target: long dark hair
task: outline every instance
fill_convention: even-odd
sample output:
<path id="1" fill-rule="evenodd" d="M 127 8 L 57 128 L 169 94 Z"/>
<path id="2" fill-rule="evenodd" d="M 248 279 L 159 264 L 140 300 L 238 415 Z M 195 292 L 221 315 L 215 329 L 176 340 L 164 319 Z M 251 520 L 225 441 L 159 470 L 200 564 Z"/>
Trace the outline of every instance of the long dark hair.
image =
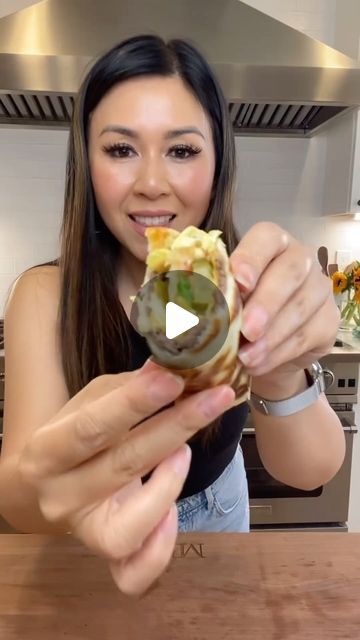
<path id="1" fill-rule="evenodd" d="M 235 154 L 233 133 L 227 110 L 227 105 L 219 85 L 208 64 L 194 46 L 182 40 L 172 40 L 167 43 L 157 36 L 143 35 L 123 41 L 97 60 L 84 79 L 76 100 L 69 140 L 63 221 L 61 235 L 60 271 L 61 275 L 60 328 L 63 368 L 70 397 L 76 393 L 95 377 L 104 373 L 113 373 L 130 370 L 130 327 L 124 310 L 119 300 L 116 281 L 119 250 L 118 242 L 103 222 L 96 205 L 90 174 L 87 150 L 89 117 L 105 94 L 117 83 L 139 76 L 165 76 L 178 75 L 198 99 L 208 116 L 212 129 L 216 158 L 214 181 L 211 202 L 202 224 L 203 229 L 219 228 L 223 230 L 223 238 L 229 252 L 235 248 L 237 240 L 232 215 L 235 172 Z"/>

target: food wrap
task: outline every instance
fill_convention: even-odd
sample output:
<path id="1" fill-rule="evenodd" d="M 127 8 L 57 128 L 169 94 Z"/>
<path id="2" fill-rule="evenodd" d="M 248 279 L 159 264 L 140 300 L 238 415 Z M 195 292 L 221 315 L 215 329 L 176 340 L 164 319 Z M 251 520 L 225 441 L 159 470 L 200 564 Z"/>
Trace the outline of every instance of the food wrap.
<path id="1" fill-rule="evenodd" d="M 235 405 L 242 402 L 249 397 L 249 378 L 242 364 L 237 357 L 240 337 L 242 310 L 242 302 L 236 282 L 231 271 L 227 251 L 219 230 L 204 231 L 190 225 L 181 232 L 165 227 L 149 227 L 145 232 L 148 242 L 147 267 L 143 284 L 150 288 L 150 296 L 137 296 L 138 312 L 137 322 L 139 331 L 146 339 L 154 358 L 158 363 L 182 376 L 185 380 L 185 395 L 224 383 L 230 385 L 236 393 Z M 165 307 L 169 300 L 197 315 L 200 321 L 196 327 L 170 340 L 165 337 Z M 214 354 L 214 342 L 221 333 L 227 337 L 215 355 L 206 360 L 206 351 L 211 343 Z M 194 366 L 194 355 L 203 355 L 204 364 Z M 183 277 L 183 271 L 199 274 L 202 278 Z M 221 304 L 219 289 L 227 304 Z M 165 274 L 174 272 L 169 281 Z M 209 281 L 217 286 L 209 286 Z M 163 280 L 159 275 L 164 274 Z"/>

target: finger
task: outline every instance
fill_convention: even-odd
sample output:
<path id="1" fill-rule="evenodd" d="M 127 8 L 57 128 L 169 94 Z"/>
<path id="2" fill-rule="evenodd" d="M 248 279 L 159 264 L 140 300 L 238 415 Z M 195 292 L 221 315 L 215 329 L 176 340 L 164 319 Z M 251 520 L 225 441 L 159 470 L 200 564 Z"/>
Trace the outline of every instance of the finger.
<path id="1" fill-rule="evenodd" d="M 126 384 L 135 376 L 141 375 L 145 373 L 158 371 L 160 367 L 150 358 L 149 358 L 140 369 L 132 371 L 115 374 L 106 374 L 98 376 L 92 380 L 81 390 L 67 402 L 57 414 L 47 422 L 47 425 L 56 423 L 60 418 L 65 417 L 74 411 L 79 409 L 93 400 L 95 400 L 120 387 Z"/>
<path id="2" fill-rule="evenodd" d="M 159 523 L 166 515 L 173 502 L 178 498 L 189 470 L 191 457 L 191 449 L 187 444 L 183 446 L 161 463 L 154 471 L 150 479 L 135 492 L 124 498 L 122 490 L 118 492 L 109 500 L 109 508 L 106 517 L 96 526 L 89 526 L 89 513 L 79 514 L 72 523 L 72 528 L 90 548 L 112 560 L 126 558 L 140 549 L 145 540 Z"/>
<path id="3" fill-rule="evenodd" d="M 103 450 L 123 434 L 128 432 L 132 427 L 179 397 L 184 387 L 184 380 L 157 366 L 157 370 L 145 371 L 140 375 L 135 376 L 125 385 L 114 390 L 54 423 L 38 430 L 31 439 L 25 457 L 29 462 L 29 469 L 22 469 L 35 479 L 54 474 L 61 473 L 83 462 Z"/>
<path id="4" fill-rule="evenodd" d="M 266 331 L 285 304 L 302 286 L 308 278 L 311 270 L 315 268 L 320 275 L 320 268 L 317 262 L 315 267 L 315 258 L 312 251 L 299 244 L 293 244 L 289 250 L 285 252 L 270 264 L 261 277 L 255 290 L 246 302 L 243 313 L 242 332 L 246 339 L 253 341 L 259 339 Z"/>
<path id="5" fill-rule="evenodd" d="M 328 298 L 322 309 L 322 313 L 315 313 L 310 320 L 293 333 L 273 350 L 263 357 L 258 359 L 251 364 L 248 369 L 251 376 L 257 377 L 267 373 L 286 363 L 297 361 L 300 367 L 304 367 L 308 366 L 309 362 L 320 358 L 328 353 L 334 341 L 337 329 L 339 316 L 337 307 L 331 298 Z"/>
<path id="6" fill-rule="evenodd" d="M 264 336 L 252 343 L 248 343 L 239 349 L 239 358 L 246 367 L 253 367 L 262 360 L 268 359 L 270 353 L 295 333 L 316 313 L 322 308 L 328 298 L 332 296 L 330 284 L 323 277 L 323 276 L 315 265 L 310 275 L 302 286 L 272 319 L 270 324 L 266 331 Z"/>
<path id="7" fill-rule="evenodd" d="M 229 387 L 223 385 L 218 387 L 198 393 L 188 397 L 144 422 L 135 429 L 117 446 L 103 452 L 82 465 L 58 476 L 48 478 L 46 483 L 41 483 L 42 492 L 41 503 L 44 516 L 53 521 L 67 519 L 84 508 L 106 498 L 135 479 L 144 476 L 175 451 L 195 433 L 232 406 L 235 398 L 235 392 Z"/>
<path id="8" fill-rule="evenodd" d="M 174 504 L 166 516 L 148 537 L 145 541 L 142 548 L 125 561 L 116 561 L 110 562 L 110 570 L 115 583 L 122 592 L 129 595 L 139 595 L 145 592 L 156 579 L 164 572 L 172 557 L 177 537 L 178 519 L 176 506 Z"/>
<path id="9" fill-rule="evenodd" d="M 106 374 L 98 376 L 92 380 L 63 406 L 58 413 L 53 416 L 46 424 L 48 425 L 56 423 L 62 418 L 67 416 L 90 402 L 98 399 L 113 390 L 115 390 L 129 382 L 131 378 L 137 375 L 138 371 L 133 371 L 129 372 L 124 372 L 117 374 Z"/>
<path id="10" fill-rule="evenodd" d="M 242 238 L 237 247 L 230 257 L 230 264 L 235 277 L 240 286 L 242 292 L 250 292 L 254 290 L 261 275 L 271 261 L 286 250 L 290 244 L 291 238 L 287 233 L 276 224 L 269 222 L 260 222 L 251 227 L 249 231 Z"/>

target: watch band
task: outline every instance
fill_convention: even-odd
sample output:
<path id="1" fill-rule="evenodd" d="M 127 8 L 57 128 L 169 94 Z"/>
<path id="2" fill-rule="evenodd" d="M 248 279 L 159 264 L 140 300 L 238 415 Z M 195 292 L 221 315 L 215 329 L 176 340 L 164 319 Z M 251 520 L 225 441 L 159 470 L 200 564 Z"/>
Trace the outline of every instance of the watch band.
<path id="1" fill-rule="evenodd" d="M 321 364 L 316 361 L 305 371 L 310 385 L 308 389 L 290 398 L 278 401 L 271 401 L 258 396 L 251 392 L 249 401 L 251 406 L 264 415 L 268 415 L 280 417 L 288 416 L 296 413 L 304 409 L 317 401 L 321 393 L 325 391 L 326 387 L 324 373 Z"/>

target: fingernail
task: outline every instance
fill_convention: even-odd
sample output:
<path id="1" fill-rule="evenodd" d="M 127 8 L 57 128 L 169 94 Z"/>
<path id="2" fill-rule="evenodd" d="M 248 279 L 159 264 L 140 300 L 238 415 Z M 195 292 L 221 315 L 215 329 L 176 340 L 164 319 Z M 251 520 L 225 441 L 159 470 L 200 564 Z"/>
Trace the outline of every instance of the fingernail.
<path id="1" fill-rule="evenodd" d="M 265 330 L 266 325 L 268 321 L 268 315 L 265 309 L 259 305 L 253 306 L 249 312 L 245 308 L 242 325 L 241 332 L 249 341 L 254 341 L 260 338 L 263 334 Z"/>
<path id="2" fill-rule="evenodd" d="M 238 352 L 238 358 L 242 361 L 245 366 L 247 366 L 263 359 L 266 353 L 266 345 L 264 339 L 261 339 L 256 342 L 245 346 L 240 348 Z"/>
<path id="3" fill-rule="evenodd" d="M 159 529 L 162 535 L 166 536 L 174 534 L 174 529 L 176 529 L 176 525 L 178 517 L 178 513 L 176 504 L 174 503 L 171 507 L 167 514 L 160 524 Z M 176 513 L 176 518 L 174 517 Z"/>
<path id="4" fill-rule="evenodd" d="M 145 362 L 142 367 L 137 370 L 136 375 L 142 375 L 146 374 L 151 371 L 158 370 L 159 370 L 159 366 L 152 360 L 152 356 L 145 361 Z"/>
<path id="5" fill-rule="evenodd" d="M 234 271 L 234 276 L 236 281 L 245 289 L 249 291 L 252 290 L 255 285 L 256 280 L 256 276 L 252 267 L 246 263 L 240 262 L 235 262 Z"/>
<path id="6" fill-rule="evenodd" d="M 248 367 L 252 361 L 252 357 L 251 350 L 246 350 L 248 351 L 239 351 L 238 356 L 238 357 L 244 365 Z"/>
<path id="7" fill-rule="evenodd" d="M 162 402 L 167 400 L 175 394 L 179 394 L 183 389 L 185 384 L 183 378 L 169 372 L 161 371 L 160 372 L 154 373 L 152 375 L 146 390 L 148 394 L 152 396 L 157 402 Z"/>
<path id="8" fill-rule="evenodd" d="M 176 473 L 182 477 L 186 476 L 189 470 L 190 463 L 191 457 L 191 448 L 186 444 L 179 449 L 169 458 L 169 462 L 170 466 L 174 469 Z"/>
<path id="9" fill-rule="evenodd" d="M 199 407 L 206 418 L 213 419 L 219 416 L 226 410 L 232 406 L 235 399 L 235 393 L 231 387 L 225 386 L 208 390 L 202 393 L 202 396 L 199 401 Z"/>
<path id="10" fill-rule="evenodd" d="M 241 362 L 248 368 L 260 365 L 263 361 L 264 359 L 264 355 L 262 354 L 258 356 L 255 355 L 250 352 L 249 353 L 245 352 L 241 353 L 239 352 L 238 356 Z"/>

